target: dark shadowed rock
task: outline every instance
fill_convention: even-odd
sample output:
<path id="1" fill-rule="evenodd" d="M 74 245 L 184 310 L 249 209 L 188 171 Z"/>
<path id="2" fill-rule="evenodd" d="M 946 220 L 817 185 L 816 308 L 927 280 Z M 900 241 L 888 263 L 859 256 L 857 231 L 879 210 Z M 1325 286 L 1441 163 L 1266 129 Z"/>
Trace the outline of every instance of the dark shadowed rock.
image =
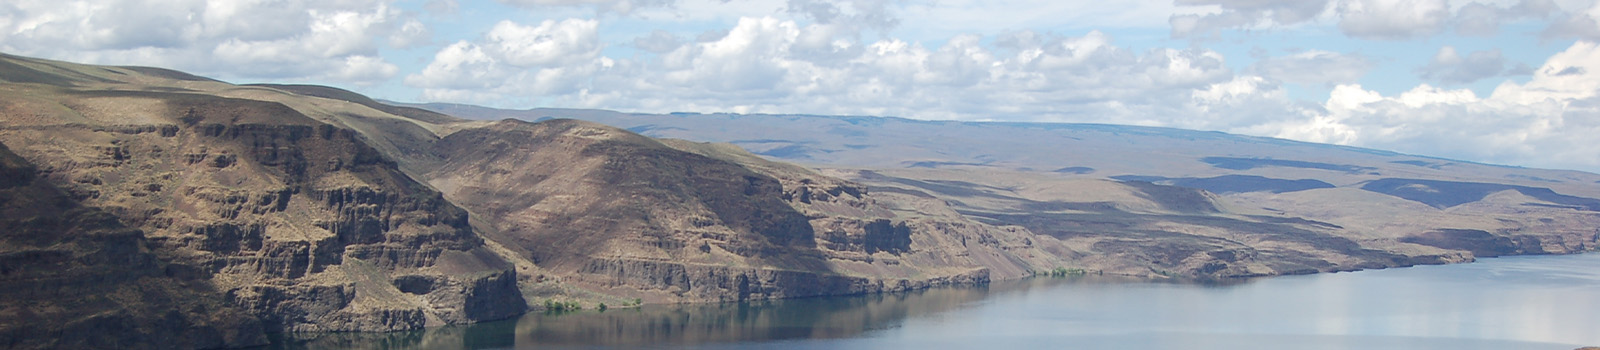
<path id="1" fill-rule="evenodd" d="M 13 349 L 194 349 L 262 345 L 266 340 L 261 323 L 254 317 L 226 304 L 209 281 L 169 275 L 170 266 L 149 252 L 143 232 L 123 225 L 115 216 L 93 208 L 82 207 L 55 186 L 30 175 L 35 168 L 0 143 L 0 173 L 7 180 L 0 188 L 0 342 Z"/>
<path id="2" fill-rule="evenodd" d="M 1529 236 L 1520 236 L 1510 237 L 1497 235 L 1481 230 L 1459 229 L 1441 229 L 1401 238 L 1402 242 L 1419 244 L 1448 249 L 1469 251 L 1478 257 L 1495 257 L 1507 255 L 1536 254 L 1546 253 L 1541 247 L 1541 243 L 1538 238 Z"/>
<path id="3" fill-rule="evenodd" d="M 1205 157 L 1200 160 L 1219 168 L 1234 170 L 1247 170 L 1264 167 L 1274 167 L 1297 168 L 1326 170 L 1350 173 L 1358 173 L 1375 169 L 1370 167 L 1295 160 L 1260 158 L 1216 157 Z"/>
<path id="4" fill-rule="evenodd" d="M 1577 209 L 1592 211 L 1600 211 L 1600 199 L 1563 195 L 1546 188 L 1488 183 L 1449 181 L 1416 179 L 1386 178 L 1368 182 L 1361 187 L 1364 190 L 1386 194 L 1422 203 L 1439 208 L 1448 208 L 1481 200 L 1491 194 L 1503 191 L 1515 191 L 1534 198 L 1558 204 L 1571 206 Z"/>
<path id="5" fill-rule="evenodd" d="M 1228 175 L 1206 178 L 1168 178 L 1155 176 L 1119 175 L 1110 178 L 1123 181 L 1143 181 L 1183 187 L 1202 189 L 1212 193 L 1223 194 L 1257 192 L 1283 193 L 1325 188 L 1335 188 L 1332 184 L 1320 180 L 1308 179 L 1292 180 L 1278 179 L 1249 175 Z"/>

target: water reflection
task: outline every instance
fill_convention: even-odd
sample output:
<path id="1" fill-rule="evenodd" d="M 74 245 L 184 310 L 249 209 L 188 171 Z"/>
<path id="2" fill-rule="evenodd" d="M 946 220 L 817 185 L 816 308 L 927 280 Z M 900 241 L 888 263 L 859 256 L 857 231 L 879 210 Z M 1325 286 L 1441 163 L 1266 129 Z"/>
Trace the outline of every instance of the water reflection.
<path id="1" fill-rule="evenodd" d="M 682 306 L 650 306 L 638 309 L 591 313 L 525 317 L 517 323 L 517 347 L 556 346 L 610 346 L 629 347 L 667 345 L 683 345 L 800 339 L 828 339 L 862 337 L 864 333 L 895 327 L 906 319 L 956 309 L 985 298 L 990 292 L 986 287 L 944 289 L 894 294 L 833 298 L 814 298 L 747 303 Z"/>
<path id="2" fill-rule="evenodd" d="M 443 349 L 637 347 L 672 345 L 696 345 L 805 339 L 831 339 L 860 337 L 867 333 L 896 327 L 905 320 L 962 308 L 983 300 L 993 292 L 1019 291 L 1061 281 L 1034 280 L 981 286 L 946 288 L 877 295 L 779 300 L 741 303 L 687 305 L 648 305 L 640 308 L 614 309 L 604 312 L 589 311 L 561 314 L 530 314 L 513 321 L 505 321 L 458 327 L 444 327 L 413 332 L 306 334 L 280 337 L 270 349 L 378 349 L 391 350 L 414 349 Z"/>
<path id="3" fill-rule="evenodd" d="M 443 327 L 407 332 L 372 333 L 272 334 L 272 343 L 266 350 L 341 349 L 397 350 L 423 349 L 460 350 L 497 349 L 515 346 L 515 323 L 511 321 L 503 321 L 466 326 Z"/>
<path id="4" fill-rule="evenodd" d="M 1069 280 L 1040 279 L 976 287 L 939 289 L 899 294 L 790 300 L 737 304 L 661 306 L 559 315 L 528 315 L 517 320 L 404 333 L 309 336 L 277 342 L 275 349 L 498 349 L 599 348 L 852 349 L 897 348 L 942 349 L 992 348 L 1353 349 L 1531 349 L 1568 350 L 1600 341 L 1600 255 L 1500 258 L 1471 264 L 1275 278 L 1223 285 L 1145 283 L 1095 276 Z"/>

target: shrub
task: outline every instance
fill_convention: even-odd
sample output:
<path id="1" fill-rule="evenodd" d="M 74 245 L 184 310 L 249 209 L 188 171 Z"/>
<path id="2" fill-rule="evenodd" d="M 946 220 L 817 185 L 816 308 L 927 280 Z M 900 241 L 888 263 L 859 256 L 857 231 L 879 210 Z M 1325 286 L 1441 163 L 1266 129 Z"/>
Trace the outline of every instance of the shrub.
<path id="1" fill-rule="evenodd" d="M 543 302 L 546 312 L 553 313 L 558 313 L 582 310 L 582 306 L 577 301 L 567 301 L 565 302 L 548 299 Z"/>
<path id="2" fill-rule="evenodd" d="M 1059 267 L 1050 271 L 1049 274 L 1052 277 L 1058 277 L 1081 276 L 1086 275 L 1087 271 L 1083 269 L 1077 268 L 1069 268 Z"/>

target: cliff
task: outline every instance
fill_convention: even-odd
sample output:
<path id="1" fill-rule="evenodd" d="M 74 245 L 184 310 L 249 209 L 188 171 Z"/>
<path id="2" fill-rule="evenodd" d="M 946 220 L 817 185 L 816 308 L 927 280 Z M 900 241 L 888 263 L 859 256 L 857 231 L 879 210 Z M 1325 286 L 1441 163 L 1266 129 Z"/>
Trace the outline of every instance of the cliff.
<path id="1" fill-rule="evenodd" d="M 79 205 L 64 191 L 35 176 L 35 166 L 0 143 L 0 337 L 8 348 L 114 348 L 133 349 L 234 347 L 266 344 L 261 323 L 223 300 L 208 280 L 172 275 L 173 266 L 158 259 L 149 249 L 142 231 L 122 225 L 115 216 L 100 210 Z"/>
<path id="2" fill-rule="evenodd" d="M 16 257 L 5 265 L 15 302 L 0 316 L 12 344 L 24 348 L 89 348 L 122 342 L 196 348 L 260 344 L 264 333 L 404 330 L 512 317 L 551 300 L 592 303 L 728 301 L 895 291 L 1014 278 L 1061 265 L 1058 242 L 1019 229 L 976 223 L 933 201 L 903 208 L 861 185 L 789 165 L 769 162 L 731 146 L 655 140 L 621 129 L 570 120 L 473 122 L 418 109 L 387 106 L 345 90 L 301 85 L 237 85 L 154 68 L 91 66 L 9 56 L 0 57 L 0 143 L 10 146 L 4 176 L 7 186 L 33 191 L 5 198 L 7 208 L 34 208 L 32 192 L 49 191 L 60 212 L 85 213 L 55 224 L 28 226 L 54 214 L 8 211 L 5 223 L 30 227 L 4 248 L 20 257 L 51 256 L 48 264 Z M 87 293 L 121 294 L 121 311 L 101 312 L 95 304 L 50 304 L 55 295 L 81 296 Z M 107 323 L 76 328 L 77 318 L 119 314 L 126 328 Z M 26 289 L 19 283 L 50 276 L 67 284 Z M 137 262 L 104 267 L 106 261 Z"/>
<path id="3" fill-rule="evenodd" d="M 63 273 L 70 289 L 117 296 L 130 315 L 116 322 L 159 321 L 125 329 L 99 324 L 104 332 L 80 332 L 82 344 L 31 343 L 41 339 L 73 340 L 47 323 L 31 324 L 27 313 L 4 314 L 5 323 L 41 327 L 49 333 L 10 333 L 12 342 L 27 347 L 92 347 L 132 336 L 161 336 L 161 331 L 200 339 L 170 343 L 178 349 L 260 344 L 262 332 L 347 331 L 387 331 L 499 319 L 521 314 L 526 308 L 512 266 L 487 248 L 470 226 L 467 213 L 400 170 L 396 162 L 369 144 L 358 130 L 312 118 L 281 102 L 229 97 L 180 87 L 152 88 L 150 81 L 196 88 L 226 89 L 232 86 L 213 81 L 161 80 L 133 69 L 83 66 L 8 57 L 0 103 L 5 111 L 0 140 L 33 166 L 33 171 L 8 169 L 7 180 L 24 178 L 58 190 L 61 211 L 75 213 L 59 224 L 34 226 L 26 214 L 6 214 L 5 219 L 34 229 L 19 233 L 74 243 L 67 245 L 35 243 L 19 246 L 19 253 L 62 258 L 60 264 L 7 265 L 8 270 L 47 275 Z M 161 296 L 158 291 L 140 292 L 137 286 L 160 283 L 159 277 L 197 286 L 176 291 L 200 296 Z M 66 304 L 55 310 L 64 316 L 98 312 L 96 304 Z M 12 80 L 19 76 L 60 76 L 42 83 Z M 190 300 L 199 307 L 175 308 L 163 300 Z M 105 233 L 92 240 L 73 238 L 81 230 Z M 105 260 L 108 253 L 139 252 L 136 257 Z M 30 302 L 42 294 L 26 294 L 6 301 Z M 7 207 L 29 205 L 16 197 L 9 197 Z M 39 253 L 29 247 L 56 249 L 63 252 Z M 99 278 L 102 273 L 129 279 Z M 94 267 L 100 260 L 114 265 Z"/>
<path id="4" fill-rule="evenodd" d="M 492 224 L 491 236 L 540 269 L 537 279 L 552 279 L 604 293 L 655 302 L 725 301 L 894 291 L 957 283 L 980 283 L 994 277 L 1017 279 L 1051 259 L 1015 231 L 996 230 L 957 218 L 928 218 L 902 215 L 880 205 L 863 186 L 824 176 L 802 168 L 768 163 L 735 148 L 651 139 L 608 126 L 570 120 L 550 120 L 537 123 L 503 120 L 457 131 L 436 142 L 437 157 L 447 160 L 423 176 L 453 200 Z M 1010 233 L 1008 244 L 977 237 Z"/>

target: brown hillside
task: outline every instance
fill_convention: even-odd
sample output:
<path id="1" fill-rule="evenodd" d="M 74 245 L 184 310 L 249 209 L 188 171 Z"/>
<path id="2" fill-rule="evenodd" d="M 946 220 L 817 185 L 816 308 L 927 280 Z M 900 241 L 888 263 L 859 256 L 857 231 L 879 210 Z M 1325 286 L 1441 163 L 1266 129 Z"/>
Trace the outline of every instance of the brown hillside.
<path id="1" fill-rule="evenodd" d="M 226 304 L 208 280 L 170 276 L 167 272 L 170 267 L 151 253 L 142 231 L 122 225 L 115 216 L 97 209 L 80 206 L 60 189 L 35 176 L 34 166 L 0 143 L 0 342 L 11 348 L 95 349 L 102 348 L 147 349 L 167 348 L 186 349 L 247 346 L 266 344 L 260 321 Z"/>
<path id="2" fill-rule="evenodd" d="M 0 90 L 0 140 L 35 166 L 39 180 L 60 188 L 73 205 L 109 213 L 112 220 L 137 230 L 138 240 L 105 241 L 103 246 L 83 249 L 133 249 L 128 242 L 145 242 L 170 277 L 209 282 L 216 296 L 249 315 L 231 324 L 256 324 L 268 331 L 386 331 L 505 318 L 522 313 L 526 309 L 510 265 L 487 249 L 469 225 L 466 213 L 402 171 L 388 153 L 370 145 L 366 133 L 327 115 L 303 113 L 329 110 L 308 107 L 337 104 L 302 96 L 294 103 L 225 96 L 201 90 L 228 90 L 233 86 L 209 80 L 175 80 L 130 68 L 85 66 L 49 61 L 7 58 L 3 78 L 25 77 L 46 83 L 5 84 Z M 131 298 L 129 309 L 155 308 L 157 299 Z M 125 335 L 110 331 L 100 336 L 114 339 Z M 79 282 L 95 287 L 99 280 L 88 279 Z"/>
<path id="3" fill-rule="evenodd" d="M 496 239 L 505 242 L 549 274 L 593 289 L 663 301 L 736 300 L 894 290 L 949 283 L 987 280 L 992 268 L 1004 270 L 1012 279 L 1034 266 L 1006 259 L 993 259 L 991 265 L 947 250 L 941 239 L 919 239 L 933 234 L 919 223 L 876 205 L 863 187 L 794 167 L 767 162 L 732 148 L 705 154 L 685 151 L 624 130 L 570 119 L 531 123 L 507 120 L 455 132 L 437 142 L 439 158 L 448 160 L 425 176 L 453 200 L 495 225 Z M 670 142 L 681 147 L 711 150 L 717 147 Z M 992 247 L 985 254 L 1003 254 Z"/>

